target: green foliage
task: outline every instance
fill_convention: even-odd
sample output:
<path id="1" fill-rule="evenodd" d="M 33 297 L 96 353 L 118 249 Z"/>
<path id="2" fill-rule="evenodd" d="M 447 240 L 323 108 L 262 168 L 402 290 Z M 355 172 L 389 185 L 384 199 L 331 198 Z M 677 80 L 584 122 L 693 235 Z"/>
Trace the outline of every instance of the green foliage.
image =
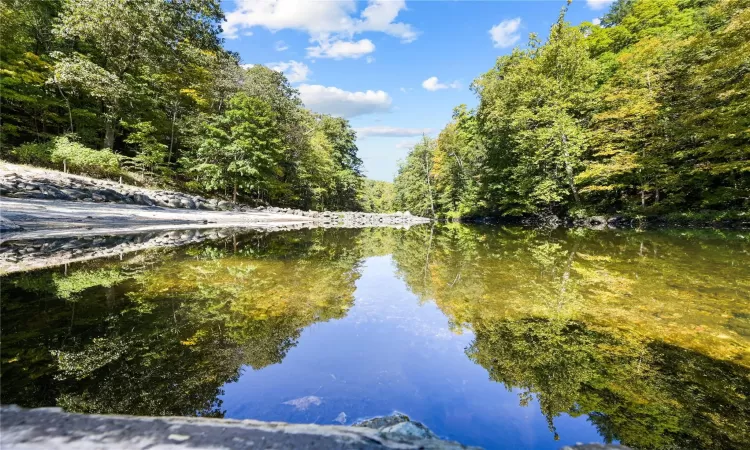
<path id="1" fill-rule="evenodd" d="M 275 172 L 283 151 L 282 141 L 279 130 L 277 118 L 269 104 L 260 99 L 242 92 L 235 95 L 222 115 L 206 123 L 201 134 L 205 137 L 193 154 L 187 157 L 182 164 L 193 167 L 190 170 L 207 190 L 225 190 L 231 187 L 235 201 L 239 190 L 247 192 L 273 192 L 277 188 L 273 183 Z"/>
<path id="2" fill-rule="evenodd" d="M 429 181 L 434 181 L 435 216 L 466 217 L 487 215 L 568 214 L 583 211 L 637 215 L 662 215 L 677 211 L 744 210 L 750 206 L 750 121 L 750 80 L 747 57 L 750 52 L 750 4 L 745 0 L 696 2 L 675 0 L 618 0 L 599 26 L 586 22 L 577 27 L 564 23 L 565 7 L 545 44 L 532 35 L 527 47 L 498 58 L 494 68 L 475 80 L 473 87 L 480 100 L 476 111 L 457 110 L 453 121 L 440 133 L 433 157 L 433 177 L 415 176 L 413 168 L 399 175 L 410 181 L 397 183 L 397 197 L 407 202 L 405 207 L 424 211 Z"/>
<path id="3" fill-rule="evenodd" d="M 48 143 L 25 143 L 11 150 L 10 154 L 14 160 L 22 164 L 28 164 L 42 166 L 48 166 L 51 162 L 51 158 L 52 146 Z"/>
<path id="4" fill-rule="evenodd" d="M 118 175 L 120 173 L 119 156 L 106 149 L 100 150 L 94 150 L 86 147 L 69 136 L 62 136 L 57 138 L 53 141 L 50 161 L 60 168 L 67 167 L 69 171 L 82 174 L 105 177 Z"/>
<path id="5" fill-rule="evenodd" d="M 135 145 L 139 148 L 136 155 L 127 161 L 128 165 L 133 168 L 142 172 L 147 172 L 152 175 L 160 174 L 164 175 L 167 169 L 166 165 L 168 153 L 168 145 L 160 143 L 156 135 L 158 129 L 150 122 L 140 122 L 132 125 L 132 131 L 124 142 Z"/>
<path id="6" fill-rule="evenodd" d="M 397 175 L 394 181 L 394 186 L 396 193 L 394 205 L 397 210 L 405 210 L 419 216 L 435 217 L 436 213 L 435 207 L 434 170 L 434 156 L 436 145 L 436 141 L 424 135 L 422 140 L 416 144 L 407 156 L 406 160 L 401 162 Z"/>
<path id="7" fill-rule="evenodd" d="M 219 34 L 224 15 L 217 0 L 174 1 L 162 0 L 54 0 L 39 2 L 1 0 L 0 9 L 2 21 L 0 59 L 0 120 L 3 156 L 24 144 L 44 142 L 73 132 L 82 146 L 92 149 L 104 148 L 122 157 L 123 165 L 153 184 L 165 184 L 215 194 L 231 195 L 237 200 L 319 209 L 361 209 L 358 200 L 363 178 L 353 130 L 346 120 L 314 114 L 304 108 L 297 93 L 283 74 L 260 65 L 242 68 L 236 54 L 224 50 Z M 85 172 L 99 176 L 110 174 L 111 169 L 93 170 L 108 161 L 91 160 L 111 153 L 85 154 Z M 16 157 L 34 164 L 45 164 L 29 147 Z"/>
<path id="8" fill-rule="evenodd" d="M 396 210 L 394 205 L 395 197 L 394 184 L 387 182 L 367 179 L 361 192 L 360 203 L 362 206 L 363 211 L 374 213 L 390 213 Z"/>

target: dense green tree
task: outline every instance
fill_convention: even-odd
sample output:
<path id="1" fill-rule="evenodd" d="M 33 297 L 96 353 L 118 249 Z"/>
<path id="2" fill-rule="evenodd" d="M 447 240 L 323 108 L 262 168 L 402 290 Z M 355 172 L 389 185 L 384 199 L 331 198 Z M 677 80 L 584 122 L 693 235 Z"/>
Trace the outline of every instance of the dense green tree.
<path id="1" fill-rule="evenodd" d="M 548 41 L 543 46 L 533 35 L 526 50 L 516 50 L 509 56 L 499 58 L 495 68 L 477 80 L 475 86 L 481 99 L 478 115 L 481 130 L 487 137 L 489 149 L 488 164 L 494 169 L 487 181 L 490 194 L 500 210 L 512 214 L 533 213 L 561 205 L 581 206 L 581 199 L 574 178 L 582 169 L 589 138 L 587 128 L 591 110 L 598 65 L 590 58 L 584 32 L 564 24 L 564 9 L 557 23 L 552 27 Z"/>
<path id="2" fill-rule="evenodd" d="M 398 173 L 394 181 L 394 187 L 396 191 L 395 204 L 396 209 L 409 211 L 413 214 L 421 216 L 435 217 L 435 190 L 434 181 L 435 173 L 434 168 L 435 162 L 434 160 L 436 141 L 424 135 L 422 140 L 415 145 L 409 153 L 406 159 L 400 163 Z"/>
<path id="3" fill-rule="evenodd" d="M 126 175 L 133 181 L 216 195 L 231 196 L 234 200 L 320 209 L 361 209 L 358 200 L 364 182 L 353 129 L 346 120 L 312 113 L 304 108 L 296 91 L 283 74 L 260 65 L 240 66 L 238 55 L 226 51 L 219 36 L 224 15 L 217 0 L 178 1 L 164 0 L 65 0 L 42 2 L 1 1 L 0 5 L 3 22 L 0 58 L 0 119 L 2 156 L 21 162 L 53 166 L 39 150 L 58 135 L 74 133 L 82 148 L 107 150 L 121 155 L 123 173 L 107 175 Z M 86 173 L 104 175 L 105 170 Z"/>
<path id="4" fill-rule="evenodd" d="M 283 152 L 283 145 L 280 134 L 277 117 L 270 105 L 258 98 L 240 92 L 231 99 L 226 110 L 206 123 L 196 150 L 193 155 L 186 156 L 183 162 L 208 191 L 231 189 L 233 201 L 236 201 L 239 190 L 246 192 L 256 192 L 259 198 L 262 191 L 269 192 L 274 190 L 273 175 Z"/>
<path id="5" fill-rule="evenodd" d="M 395 192 L 393 184 L 388 182 L 367 179 L 361 193 L 360 202 L 364 212 L 383 213 L 395 212 L 394 200 Z"/>
<path id="6" fill-rule="evenodd" d="M 436 215 L 448 217 L 545 215 L 549 213 L 574 216 L 596 213 L 624 213 L 632 216 L 683 213 L 718 217 L 722 210 L 743 211 L 750 205 L 749 130 L 749 69 L 750 3 L 746 0 L 702 1 L 660 0 L 617 0 L 598 26 L 588 22 L 575 27 L 564 22 L 565 7 L 544 44 L 532 34 L 528 45 L 498 59 L 494 68 L 475 80 L 473 87 L 480 101 L 476 112 L 461 111 L 439 135 L 433 160 Z M 414 208 L 425 199 L 427 177 L 418 187 L 414 176 L 409 183 L 397 183 L 397 198 L 407 199 Z"/>

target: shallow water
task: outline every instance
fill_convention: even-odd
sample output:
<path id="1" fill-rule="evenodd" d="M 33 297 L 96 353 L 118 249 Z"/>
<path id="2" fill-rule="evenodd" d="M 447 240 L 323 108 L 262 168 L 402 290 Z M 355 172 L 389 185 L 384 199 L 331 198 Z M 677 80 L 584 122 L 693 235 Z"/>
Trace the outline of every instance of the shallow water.
<path id="1" fill-rule="evenodd" d="M 750 439 L 750 238 L 742 233 L 675 230 L 649 231 L 548 231 L 456 225 L 424 226 L 410 229 L 319 230 L 235 235 L 187 247 L 153 250 L 2 277 L 2 402 L 32 407 L 58 405 L 72 411 L 150 415 L 200 415 L 325 424 L 352 423 L 363 418 L 400 411 L 424 423 L 441 436 L 486 448 L 553 449 L 578 442 L 619 442 L 637 448 L 743 448 Z"/>

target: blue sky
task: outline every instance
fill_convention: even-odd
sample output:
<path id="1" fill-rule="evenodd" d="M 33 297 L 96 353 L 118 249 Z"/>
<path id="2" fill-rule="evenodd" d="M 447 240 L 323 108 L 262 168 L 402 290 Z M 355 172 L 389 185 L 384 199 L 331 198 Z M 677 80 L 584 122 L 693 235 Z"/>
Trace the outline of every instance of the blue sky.
<path id="1" fill-rule="evenodd" d="M 304 103 L 311 110 L 348 118 L 359 134 L 357 142 L 367 177 L 390 182 L 396 173 L 399 161 L 423 132 L 433 136 L 450 120 L 453 107 L 463 103 L 473 107 L 477 102 L 469 87 L 473 79 L 493 66 L 496 58 L 511 51 L 514 46 L 524 46 L 531 31 L 544 38 L 566 1 L 511 1 L 295 0 L 236 0 L 221 3 L 228 19 L 223 26 L 227 49 L 240 53 L 243 64 L 262 64 L 284 72 L 298 90 Z M 600 17 L 607 11 L 610 0 L 574 0 L 566 19 L 575 24 Z"/>

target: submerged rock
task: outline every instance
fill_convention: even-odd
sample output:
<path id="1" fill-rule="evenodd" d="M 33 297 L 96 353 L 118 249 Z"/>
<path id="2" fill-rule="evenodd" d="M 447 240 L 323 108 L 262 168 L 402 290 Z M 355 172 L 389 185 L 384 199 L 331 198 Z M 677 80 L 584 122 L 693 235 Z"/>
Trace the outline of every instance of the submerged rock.
<path id="1" fill-rule="evenodd" d="M 283 404 L 288 405 L 294 406 L 298 411 L 303 411 L 307 410 L 310 406 L 319 406 L 322 402 L 322 398 L 315 396 L 307 396 L 295 399 L 284 402 Z"/>

